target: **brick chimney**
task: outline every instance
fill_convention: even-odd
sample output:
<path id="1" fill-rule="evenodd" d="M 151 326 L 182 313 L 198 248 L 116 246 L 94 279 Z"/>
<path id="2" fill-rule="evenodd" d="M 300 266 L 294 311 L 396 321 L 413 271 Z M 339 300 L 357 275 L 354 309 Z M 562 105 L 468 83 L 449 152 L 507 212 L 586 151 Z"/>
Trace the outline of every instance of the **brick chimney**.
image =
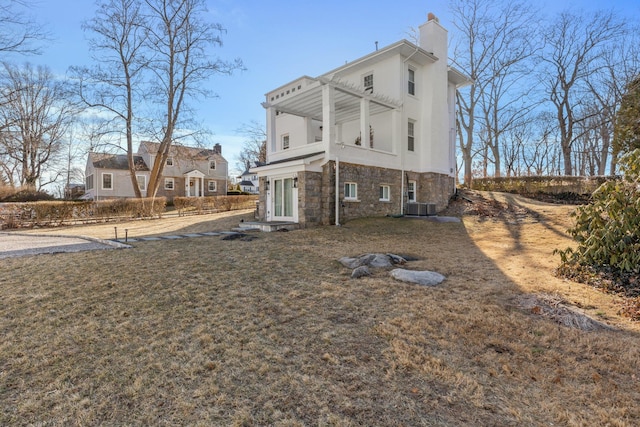
<path id="1" fill-rule="evenodd" d="M 221 150 L 222 152 L 221 145 L 218 143 L 216 143 L 213 148 L 213 152 L 216 154 L 222 155 L 221 154 Z"/>

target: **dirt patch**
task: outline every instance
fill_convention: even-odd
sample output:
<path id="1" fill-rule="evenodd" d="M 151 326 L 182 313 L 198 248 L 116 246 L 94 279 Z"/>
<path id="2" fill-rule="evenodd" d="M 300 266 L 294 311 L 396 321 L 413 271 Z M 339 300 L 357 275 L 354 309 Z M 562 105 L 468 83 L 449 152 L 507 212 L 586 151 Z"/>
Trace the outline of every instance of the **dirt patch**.
<path id="1" fill-rule="evenodd" d="M 613 330 L 612 327 L 591 317 L 579 308 L 574 306 L 559 295 L 543 294 L 524 294 L 516 296 L 513 301 L 516 306 L 534 315 L 542 316 L 552 320 L 560 325 L 585 331 L 604 330 Z"/>

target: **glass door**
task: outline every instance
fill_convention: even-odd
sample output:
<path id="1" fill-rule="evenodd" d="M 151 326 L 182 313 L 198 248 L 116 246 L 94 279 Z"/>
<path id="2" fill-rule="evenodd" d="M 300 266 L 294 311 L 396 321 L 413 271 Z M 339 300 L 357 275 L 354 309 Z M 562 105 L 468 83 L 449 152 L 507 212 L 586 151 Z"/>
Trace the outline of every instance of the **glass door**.
<path id="1" fill-rule="evenodd" d="M 287 220 L 293 220 L 294 205 L 293 192 L 293 178 L 286 178 L 282 179 L 273 179 L 273 206 L 274 216 L 276 219 Z"/>

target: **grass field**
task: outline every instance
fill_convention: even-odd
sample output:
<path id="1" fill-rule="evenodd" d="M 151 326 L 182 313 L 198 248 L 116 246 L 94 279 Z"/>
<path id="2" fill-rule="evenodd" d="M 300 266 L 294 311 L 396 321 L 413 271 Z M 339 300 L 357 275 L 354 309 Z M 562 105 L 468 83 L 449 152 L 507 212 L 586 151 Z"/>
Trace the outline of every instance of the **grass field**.
<path id="1" fill-rule="evenodd" d="M 433 223 L 423 219 L 374 218 L 351 221 L 341 227 L 321 227 L 290 232 L 256 233 L 254 241 L 224 241 L 218 236 L 133 243 L 132 249 L 34 256 L 0 260 L 0 425 L 61 425 L 410 426 L 507 425 L 631 426 L 640 424 L 640 326 L 617 315 L 617 298 L 555 277 L 553 249 L 571 244 L 565 233 L 571 207 L 549 205 L 512 196 L 490 195 L 515 208 L 506 215 L 465 216 L 462 223 Z M 416 257 L 406 268 L 435 270 L 448 277 L 439 287 L 427 288 L 396 282 L 384 270 L 357 280 L 335 260 L 369 252 L 389 252 Z M 250 213 L 219 215 L 144 222 L 128 225 L 135 235 L 225 230 L 250 217 Z M 553 295 L 614 328 L 589 331 L 563 326 L 540 311 L 519 305 L 524 295 Z M 111 237 L 113 225 L 66 229 L 64 233 Z"/>

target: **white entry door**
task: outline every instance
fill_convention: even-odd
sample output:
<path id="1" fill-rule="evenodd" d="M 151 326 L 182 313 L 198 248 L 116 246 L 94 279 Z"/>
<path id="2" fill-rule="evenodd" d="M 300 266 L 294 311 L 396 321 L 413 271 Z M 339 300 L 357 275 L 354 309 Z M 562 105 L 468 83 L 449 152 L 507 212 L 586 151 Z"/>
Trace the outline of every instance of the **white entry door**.
<path id="1" fill-rule="evenodd" d="M 294 221 L 294 207 L 295 209 L 294 197 L 293 178 L 283 178 L 281 179 L 274 179 L 272 183 L 273 187 L 272 207 L 275 220 L 286 221 Z"/>

